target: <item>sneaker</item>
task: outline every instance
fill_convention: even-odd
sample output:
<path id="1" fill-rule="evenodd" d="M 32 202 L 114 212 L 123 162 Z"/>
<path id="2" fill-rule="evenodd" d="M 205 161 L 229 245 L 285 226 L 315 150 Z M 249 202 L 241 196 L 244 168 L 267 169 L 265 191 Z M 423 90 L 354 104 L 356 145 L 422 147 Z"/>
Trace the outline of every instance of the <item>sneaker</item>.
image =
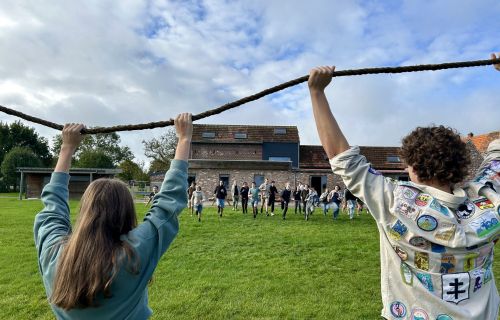
<path id="1" fill-rule="evenodd" d="M 201 222 L 201 218 L 198 218 L 198 221 Z"/>
<path id="2" fill-rule="evenodd" d="M 275 213 L 271 212 L 271 216 L 274 216 L 274 214 Z"/>

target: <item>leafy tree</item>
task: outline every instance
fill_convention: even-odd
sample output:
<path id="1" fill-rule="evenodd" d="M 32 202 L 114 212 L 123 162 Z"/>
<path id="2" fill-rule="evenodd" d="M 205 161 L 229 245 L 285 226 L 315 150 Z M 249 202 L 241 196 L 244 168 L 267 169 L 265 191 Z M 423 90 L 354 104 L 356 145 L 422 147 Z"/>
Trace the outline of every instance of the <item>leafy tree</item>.
<path id="1" fill-rule="evenodd" d="M 17 189 L 17 178 L 18 174 L 16 170 L 17 167 L 39 167 L 44 166 L 42 162 L 36 154 L 30 149 L 26 147 L 14 147 L 6 154 L 1 164 L 1 172 L 3 176 L 3 181 L 6 186 L 14 186 L 15 189 Z"/>
<path id="2" fill-rule="evenodd" d="M 155 169 L 168 170 L 171 161 L 174 157 L 178 138 L 177 137 L 174 128 L 169 128 L 164 134 L 157 138 L 153 138 L 150 140 L 142 140 L 145 150 L 145 154 L 148 158 L 152 159 L 152 164 L 149 170 L 151 173 L 153 165 Z"/>
<path id="3" fill-rule="evenodd" d="M 167 171 L 169 168 L 169 163 L 168 165 L 160 161 L 154 160 L 150 163 L 150 165 L 148 171 L 149 174 L 156 172 L 160 172 Z"/>
<path id="4" fill-rule="evenodd" d="M 108 156 L 113 164 L 113 167 L 125 160 L 131 160 L 135 157 L 128 146 L 120 146 L 121 138 L 117 133 L 106 133 L 104 134 L 98 134 L 86 135 L 81 143 L 74 156 L 77 161 L 83 156 L 87 158 L 87 154 L 92 154 L 92 152 L 102 153 Z M 62 142 L 62 136 L 59 134 L 53 138 L 53 143 L 52 152 L 57 156 L 61 148 Z"/>
<path id="5" fill-rule="evenodd" d="M 101 150 L 86 150 L 80 152 L 78 160 L 75 162 L 74 167 L 81 168 L 115 168 L 113 160 L 108 154 Z"/>
<path id="6" fill-rule="evenodd" d="M 26 126 L 19 121 L 9 124 L 0 122 L 0 164 L 8 152 L 15 147 L 27 147 L 41 160 L 43 165 L 49 166 L 52 158 L 51 156 L 47 139 L 38 135 L 34 129 L 34 128 Z"/>
<path id="7" fill-rule="evenodd" d="M 122 173 L 118 174 L 117 177 L 123 181 L 127 182 L 131 180 L 140 181 L 145 181 L 149 180 L 149 174 L 145 173 L 143 168 L 144 164 L 142 163 L 137 163 L 131 160 L 125 160 L 119 164 L 119 168 L 122 169 Z"/>

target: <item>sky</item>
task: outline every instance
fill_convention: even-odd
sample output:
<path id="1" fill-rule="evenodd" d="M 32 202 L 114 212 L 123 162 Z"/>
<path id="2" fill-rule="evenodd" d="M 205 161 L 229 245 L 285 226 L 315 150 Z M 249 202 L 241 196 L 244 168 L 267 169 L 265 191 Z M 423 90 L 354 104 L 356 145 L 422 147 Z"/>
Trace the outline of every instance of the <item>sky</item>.
<path id="1" fill-rule="evenodd" d="M 90 126 L 106 126 L 167 120 L 182 112 L 199 113 L 306 74 L 317 65 L 335 65 L 337 70 L 357 68 L 404 65 L 487 59 L 491 52 L 500 52 L 500 0 L 451 0 L 365 1 L 313 0 L 181 1 L 129 0 L 45 1 L 11 0 L 0 2 L 0 104 L 57 123 L 80 122 Z M 478 134 L 500 130 L 500 74 L 490 66 L 445 71 L 335 78 L 326 91 L 333 112 L 351 145 L 398 146 L 402 137 L 418 126 L 441 124 L 457 129 L 463 135 L 472 132 Z M 301 144 L 319 144 L 306 84 L 301 84 L 218 115 L 203 119 L 198 123 L 269 125 L 295 125 L 299 128 Z M 140 162 L 145 160 L 142 141 L 162 134 L 165 128 L 120 133 L 123 145 L 128 145 Z M 58 131 L 27 123 L 50 140 Z M 0 113 L 0 121 L 12 123 L 16 118 Z"/>

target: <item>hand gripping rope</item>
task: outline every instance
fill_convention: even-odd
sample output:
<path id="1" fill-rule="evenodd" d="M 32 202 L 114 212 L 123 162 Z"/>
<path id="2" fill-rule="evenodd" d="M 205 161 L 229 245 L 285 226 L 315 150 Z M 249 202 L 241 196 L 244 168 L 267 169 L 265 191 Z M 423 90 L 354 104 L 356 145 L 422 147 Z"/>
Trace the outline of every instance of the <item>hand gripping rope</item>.
<path id="1" fill-rule="evenodd" d="M 431 71 L 456 68 L 484 66 L 496 64 L 500 64 L 500 58 L 494 59 L 446 63 L 393 67 L 384 67 L 357 69 L 334 71 L 332 77 L 387 73 L 398 73 L 424 71 L 431 70 Z M 198 120 L 221 113 L 225 111 L 255 100 L 284 89 L 307 81 L 310 75 L 306 75 L 270 88 L 238 100 L 225 104 L 213 109 L 192 116 L 193 121 Z M 171 126 L 175 123 L 172 119 L 167 121 L 150 122 L 145 124 L 125 125 L 120 125 L 109 127 L 101 127 L 87 128 L 81 131 L 85 134 L 106 133 L 121 131 L 128 131 L 148 129 Z M 32 116 L 23 113 L 0 105 L 0 111 L 26 120 L 59 130 L 63 130 L 63 125 L 55 123 Z"/>

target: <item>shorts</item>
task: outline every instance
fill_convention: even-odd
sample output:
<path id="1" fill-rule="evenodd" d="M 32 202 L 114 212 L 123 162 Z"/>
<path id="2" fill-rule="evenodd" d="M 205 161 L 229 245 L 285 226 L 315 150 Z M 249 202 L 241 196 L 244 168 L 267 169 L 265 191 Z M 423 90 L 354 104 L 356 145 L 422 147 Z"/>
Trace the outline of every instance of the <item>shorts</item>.
<path id="1" fill-rule="evenodd" d="M 201 213 L 203 208 L 202 204 L 199 204 L 195 206 L 195 210 L 200 213 Z"/>
<path id="2" fill-rule="evenodd" d="M 251 205 L 255 207 L 256 206 L 258 206 L 259 200 L 257 199 L 258 200 L 253 200 L 251 201 Z"/>
<path id="3" fill-rule="evenodd" d="M 225 201 L 226 200 L 217 198 L 217 206 L 221 208 L 224 208 L 225 202 Z"/>

